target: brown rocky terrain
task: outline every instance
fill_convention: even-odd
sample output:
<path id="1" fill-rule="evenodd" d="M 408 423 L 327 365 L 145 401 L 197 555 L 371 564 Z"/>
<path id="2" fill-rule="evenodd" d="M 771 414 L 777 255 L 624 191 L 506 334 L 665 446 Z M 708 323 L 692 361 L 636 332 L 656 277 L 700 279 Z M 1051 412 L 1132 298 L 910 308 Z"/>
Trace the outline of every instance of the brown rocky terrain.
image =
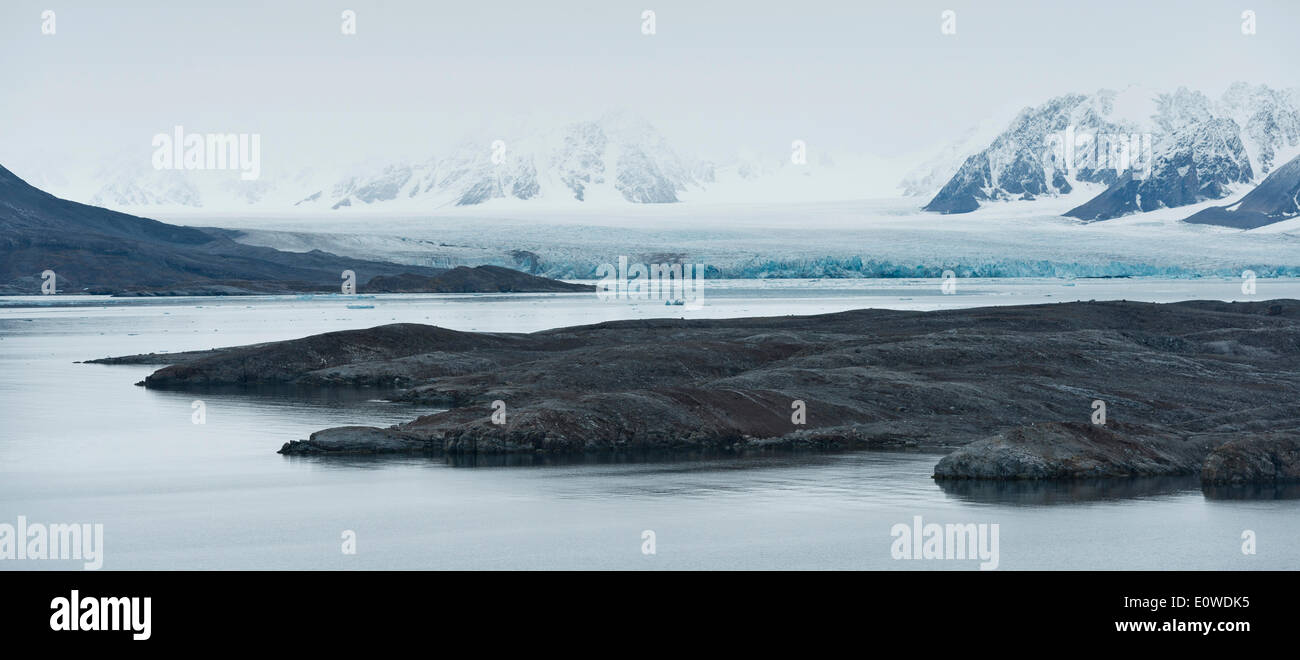
<path id="1" fill-rule="evenodd" d="M 145 387 L 177 389 L 217 386 L 399 387 L 390 398 L 450 409 L 386 429 L 350 427 L 326 429 L 281 448 L 287 454 L 418 452 L 456 454 L 562 454 L 655 450 L 732 451 L 778 447 L 837 449 L 912 446 L 963 447 L 935 468 L 938 479 L 1041 479 L 1196 474 L 1210 451 L 1230 440 L 1254 436 L 1266 444 L 1300 426 L 1300 301 L 1280 300 L 1254 303 L 1190 302 L 1179 303 L 1089 302 L 925 312 L 862 310 L 816 316 L 733 319 L 620 321 L 530 333 L 472 333 L 416 324 L 398 324 L 272 343 L 181 354 L 114 358 L 106 362 L 169 363 L 142 382 Z M 1090 423 L 1093 400 L 1106 401 L 1108 418 L 1103 427 Z M 505 424 L 493 424 L 494 400 L 505 404 Z M 794 423 L 801 401 L 807 423 Z"/>
<path id="2" fill-rule="evenodd" d="M 1205 460 L 1201 472 L 1203 483 L 1218 485 L 1252 483 L 1300 483 L 1300 429 L 1292 429 L 1286 432 L 1251 434 L 1230 440 L 1216 447 Z"/>
<path id="3" fill-rule="evenodd" d="M 1213 437 L 1205 435 L 1184 436 L 1170 431 L 1119 422 L 1102 425 L 1086 422 L 1051 422 L 1017 427 L 959 449 L 943 458 L 935 467 L 935 479 L 1078 479 L 1189 474 L 1198 471 L 1209 449 L 1215 445 Z"/>

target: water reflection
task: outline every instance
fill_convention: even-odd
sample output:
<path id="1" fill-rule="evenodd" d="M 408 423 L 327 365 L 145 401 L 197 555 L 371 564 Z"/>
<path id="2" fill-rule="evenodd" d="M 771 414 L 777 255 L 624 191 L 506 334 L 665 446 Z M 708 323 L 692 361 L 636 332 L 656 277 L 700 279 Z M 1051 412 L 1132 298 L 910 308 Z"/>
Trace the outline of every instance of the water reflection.
<path id="1" fill-rule="evenodd" d="M 227 397 L 255 402 L 278 401 L 293 404 L 320 405 L 326 406 L 349 405 L 369 403 L 385 403 L 396 404 L 402 402 L 391 402 L 391 398 L 404 391 L 394 387 L 334 387 L 302 386 L 290 384 L 259 384 L 237 385 L 186 384 L 182 387 L 152 387 L 148 391 L 155 396 L 189 398 L 196 396 Z"/>
<path id="2" fill-rule="evenodd" d="M 1042 505 L 1073 504 L 1090 501 L 1109 501 L 1168 496 L 1195 490 L 1200 486 L 1198 477 L 1190 476 L 1056 481 L 939 480 L 935 481 L 946 495 L 965 501 L 986 504 Z"/>
<path id="3" fill-rule="evenodd" d="M 1270 483 L 1268 484 L 1219 485 L 1203 485 L 1202 490 L 1205 497 L 1211 500 L 1283 500 L 1300 499 L 1300 483 Z"/>
<path id="4" fill-rule="evenodd" d="M 927 455 L 931 453 L 911 449 L 840 452 L 813 451 L 787 448 L 766 448 L 742 451 L 690 450 L 626 450 L 614 452 L 594 452 L 570 454 L 519 453 L 503 454 L 441 453 L 309 455 L 283 456 L 289 461 L 319 464 L 330 467 L 381 467 L 385 465 L 435 465 L 456 468 L 481 468 L 562 467 L 628 465 L 660 466 L 674 470 L 705 469 L 709 470 L 742 469 L 822 465 L 834 462 L 836 458 L 851 454 L 856 456 Z"/>

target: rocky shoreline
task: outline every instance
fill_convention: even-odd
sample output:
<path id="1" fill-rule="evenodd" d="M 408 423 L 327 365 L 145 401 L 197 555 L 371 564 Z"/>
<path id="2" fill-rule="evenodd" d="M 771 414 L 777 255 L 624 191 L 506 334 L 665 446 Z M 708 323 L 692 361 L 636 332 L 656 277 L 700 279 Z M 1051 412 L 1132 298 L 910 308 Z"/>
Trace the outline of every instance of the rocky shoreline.
<path id="1" fill-rule="evenodd" d="M 281 447 L 281 454 L 322 456 L 385 453 L 464 455 L 564 455 L 633 451 L 743 451 L 769 449 L 835 450 L 921 446 L 954 448 L 935 468 L 936 480 L 1032 480 L 1114 478 L 1202 474 L 1207 483 L 1285 482 L 1300 475 L 1295 439 L 1300 419 L 1300 301 L 1278 300 L 1248 303 L 1196 301 L 1179 303 L 1087 302 L 926 312 L 862 310 L 814 316 L 710 320 L 662 319 L 612 322 L 531 333 L 473 333 L 415 324 L 396 324 L 257 345 L 188 353 L 110 358 L 99 362 L 167 364 L 141 383 L 156 389 L 268 386 L 400 388 L 391 398 L 442 410 L 390 428 L 348 427 L 325 429 Z M 1108 419 L 1094 424 L 1095 400 L 1105 402 Z"/>
<path id="2" fill-rule="evenodd" d="M 1292 430 L 1285 433 L 1267 433 L 1236 438 L 1217 446 L 1207 457 L 1200 472 L 1203 483 L 1215 485 L 1263 484 L 1272 483 L 1300 483 L 1300 432 Z"/>
<path id="3" fill-rule="evenodd" d="M 1017 427 L 959 449 L 940 460 L 935 469 L 934 478 L 941 479 L 1037 480 L 1048 479 L 1081 479 L 1150 476 L 1173 476 L 1196 473 L 1215 442 L 1210 436 L 1185 437 L 1168 430 L 1115 422 L 1104 426 L 1086 422 L 1051 422 Z"/>

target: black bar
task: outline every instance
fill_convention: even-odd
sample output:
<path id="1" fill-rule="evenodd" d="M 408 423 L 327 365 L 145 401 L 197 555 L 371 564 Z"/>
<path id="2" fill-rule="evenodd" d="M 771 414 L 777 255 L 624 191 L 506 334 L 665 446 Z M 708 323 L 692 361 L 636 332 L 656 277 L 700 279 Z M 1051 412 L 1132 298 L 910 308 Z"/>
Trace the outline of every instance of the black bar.
<path id="1" fill-rule="evenodd" d="M 883 573 L 679 573 L 192 572 L 11 572 L 0 574 L 0 624 L 5 640 L 27 640 L 51 649 L 83 644 L 194 650 L 193 641 L 212 638 L 217 645 L 243 646 L 259 639 L 292 639 L 295 645 L 332 645 L 363 640 L 428 642 L 431 635 L 479 635 L 497 645 L 607 630 L 627 636 L 628 643 L 658 644 L 692 632 L 743 631 L 748 644 L 766 634 L 826 637 L 875 648 L 874 639 L 918 640 L 918 653 L 928 656 L 933 644 L 965 640 L 987 648 L 1032 649 L 1069 649 L 1067 640 L 1125 647 L 1156 645 L 1200 648 L 1272 641 L 1291 643 L 1296 632 L 1293 572 L 916 572 Z M 135 640 L 132 631 L 52 631 L 53 599 L 70 597 L 76 589 L 84 609 L 88 597 L 150 597 L 149 640 Z M 1246 624 L 1248 631 L 1116 631 L 1128 622 Z"/>

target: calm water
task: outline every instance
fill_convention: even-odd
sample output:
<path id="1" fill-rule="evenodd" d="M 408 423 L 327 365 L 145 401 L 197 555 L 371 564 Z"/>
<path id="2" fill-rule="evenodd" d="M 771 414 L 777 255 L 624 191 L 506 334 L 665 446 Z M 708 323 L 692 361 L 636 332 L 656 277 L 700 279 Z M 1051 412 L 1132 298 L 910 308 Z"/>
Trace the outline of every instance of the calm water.
<path id="1" fill-rule="evenodd" d="M 1243 297 L 1234 281 L 989 281 L 962 285 L 956 296 L 941 296 L 934 281 L 836 281 L 709 284 L 704 310 L 599 302 L 592 295 L 430 296 L 114 300 L 82 297 L 0 298 L 0 522 L 103 523 L 105 532 L 105 569 L 286 568 L 976 569 L 977 561 L 894 560 L 890 528 L 920 515 L 925 523 L 998 523 L 1001 569 L 1046 568 L 1295 568 L 1300 558 L 1300 501 L 1294 492 L 1206 495 L 1194 479 L 1038 485 L 969 484 L 943 488 L 928 478 L 937 455 L 902 451 L 688 460 L 557 462 L 537 465 L 458 465 L 422 458 L 324 460 L 282 457 L 274 450 L 317 429 L 344 424 L 390 425 L 436 410 L 376 401 L 376 392 L 257 399 L 242 395 L 156 392 L 133 386 L 154 367 L 83 365 L 76 360 L 153 351 L 177 351 L 273 340 L 397 321 L 427 322 L 465 330 L 531 330 L 617 318 L 795 314 L 878 306 L 915 309 L 1097 298 L 1152 300 Z M 1300 297 L 1296 281 L 1260 281 L 1259 297 Z M 6 560 L 0 569 L 79 569 L 80 562 Z M 1242 530 L 1256 532 L 1258 555 L 1241 554 Z M 357 554 L 343 555 L 340 548 L 343 530 L 356 532 Z M 206 424 L 191 423 L 193 400 L 206 403 Z M 641 553 L 644 530 L 655 532 L 656 554 Z"/>

